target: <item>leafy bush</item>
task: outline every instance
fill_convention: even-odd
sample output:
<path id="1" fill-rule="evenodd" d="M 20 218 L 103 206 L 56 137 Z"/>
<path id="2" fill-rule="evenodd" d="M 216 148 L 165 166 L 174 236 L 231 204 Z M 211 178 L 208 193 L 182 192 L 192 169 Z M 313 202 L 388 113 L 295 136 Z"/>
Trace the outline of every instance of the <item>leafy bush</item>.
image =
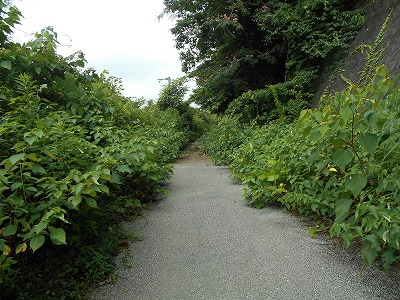
<path id="1" fill-rule="evenodd" d="M 234 175 L 245 183 L 244 195 L 250 204 L 259 208 L 270 202 L 279 202 L 288 210 L 296 211 L 305 216 L 313 216 L 321 227 L 329 226 L 331 235 L 341 237 L 346 248 L 356 239 L 362 242 L 361 255 L 368 264 L 372 264 L 379 256 L 386 268 L 399 260 L 400 248 L 399 164 L 400 94 L 399 83 L 390 77 L 386 67 L 380 66 L 376 71 L 371 82 L 362 86 L 351 84 L 347 89 L 328 98 L 324 107 L 303 111 L 297 123 L 286 125 L 278 123 L 260 127 L 256 126 L 244 130 L 238 122 L 225 120 L 221 127 L 213 129 L 204 140 L 206 146 L 217 158 L 217 162 L 228 163 Z M 236 133 L 230 140 L 226 138 L 226 131 Z M 230 151 L 212 151 L 216 146 Z M 238 139 L 234 137 L 246 134 L 246 138 Z"/>
<path id="2" fill-rule="evenodd" d="M 267 124 L 275 119 L 289 123 L 294 121 L 298 116 L 301 110 L 309 107 L 309 100 L 313 95 L 312 81 L 316 79 L 316 72 L 308 71 L 306 72 L 298 72 L 297 76 L 291 80 L 285 82 L 267 86 L 266 88 L 258 90 L 251 90 L 243 94 L 231 102 L 227 110 L 228 113 L 236 115 L 242 123 L 250 123 L 255 121 L 259 124 Z"/>
<path id="3" fill-rule="evenodd" d="M 112 235 L 106 233 L 118 227 L 118 222 L 136 212 L 147 202 L 163 191 L 162 183 L 172 172 L 171 162 L 187 142 L 191 134 L 185 125 L 185 120 L 175 108 L 163 110 L 156 105 L 142 106 L 142 102 L 122 97 L 120 80 L 104 73 L 98 74 L 93 69 L 85 70 L 85 57 L 79 52 L 65 58 L 56 53 L 57 35 L 50 27 L 35 35 L 35 39 L 23 45 L 9 42 L 8 37 L 19 13 L 13 6 L 5 10 L 1 1 L 1 28 L 0 73 L 0 298 L 6 297 L 22 299 L 42 298 L 42 291 L 50 286 L 38 287 L 33 279 L 29 284 L 23 284 L 27 277 L 35 277 L 40 273 L 41 282 L 66 281 L 70 289 L 75 289 L 105 278 L 112 268 L 111 255 L 118 251 L 119 238 L 109 248 L 105 245 Z M 40 261 L 48 261 L 66 269 L 62 275 L 54 268 L 53 272 L 39 272 Z M 79 298 L 79 291 L 70 291 L 72 296 Z M 47 295 L 50 299 L 63 297 Z M 75 262 L 68 262 L 74 256 Z"/>
<path id="4" fill-rule="evenodd" d="M 229 164 L 232 160 L 231 155 L 234 151 L 234 150 L 248 139 L 248 133 L 251 127 L 242 125 L 237 118 L 224 117 L 214 126 L 202 137 L 202 141 L 205 146 L 205 150 L 208 155 L 218 164 Z"/>
<path id="5" fill-rule="evenodd" d="M 275 119 L 279 109 L 270 115 L 275 106 L 276 97 L 271 93 L 270 86 L 274 86 L 281 96 L 279 100 L 284 106 L 291 100 L 310 102 L 315 91 L 311 81 L 336 65 L 364 22 L 364 8 L 369 1 L 364 0 L 354 1 L 339 0 L 257 1 L 247 1 L 233 0 L 226 3 L 215 0 L 196 2 L 190 2 L 183 0 L 174 1 L 164 1 L 165 9 L 163 15 L 174 16 L 176 22 L 171 31 L 175 37 L 176 47 L 180 52 L 182 67 L 188 75 L 196 80 L 197 86 L 192 96 L 193 101 L 214 113 L 225 113 L 228 109 L 240 114 L 244 111 L 244 118 Z"/>

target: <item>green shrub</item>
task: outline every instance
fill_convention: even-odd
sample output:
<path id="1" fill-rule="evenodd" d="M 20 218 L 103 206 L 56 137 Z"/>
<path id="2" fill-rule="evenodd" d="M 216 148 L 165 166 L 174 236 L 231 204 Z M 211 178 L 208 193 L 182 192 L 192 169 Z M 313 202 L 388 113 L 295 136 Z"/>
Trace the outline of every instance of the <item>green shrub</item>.
<path id="1" fill-rule="evenodd" d="M 252 205 L 259 208 L 270 202 L 280 202 L 285 209 L 298 212 L 302 215 L 314 217 L 321 228 L 328 226 L 332 236 L 342 237 L 346 248 L 355 240 L 360 240 L 362 244 L 361 256 L 370 265 L 379 257 L 383 262 L 385 268 L 398 261 L 400 252 L 400 208 L 399 204 L 400 172 L 398 157 L 400 153 L 399 140 L 400 118 L 400 85 L 390 77 L 386 67 L 380 66 L 376 71 L 371 82 L 362 86 L 351 85 L 343 91 L 327 98 L 323 107 L 310 110 L 303 110 L 297 124 L 274 123 L 264 126 L 243 127 L 237 120 L 226 118 L 203 139 L 208 150 L 217 162 L 228 164 L 234 176 L 242 181 L 246 186 L 244 193 L 246 200 Z"/>
<path id="2" fill-rule="evenodd" d="M 93 70 L 84 70 L 85 62 L 83 54 L 79 52 L 65 59 L 56 53 L 57 34 L 49 28 L 36 35 L 34 40 L 23 45 L 1 40 L 0 57 L 0 272 L 0 298 L 39 299 L 44 295 L 49 298 L 79 298 L 83 290 L 92 283 L 108 276 L 112 268 L 112 256 L 118 249 L 119 239 L 113 242 L 113 249 L 107 246 L 113 237 L 107 232 L 118 229 L 118 222 L 138 212 L 144 204 L 163 192 L 162 183 L 172 172 L 171 162 L 188 141 L 191 133 L 183 118 L 176 109 L 161 110 L 157 105 L 148 105 L 142 108 L 142 103 L 123 97 L 119 80 L 104 73 L 98 74 Z M 55 296 L 53 281 L 61 280 L 68 288 L 67 295 Z M 49 272 L 41 270 L 40 261 L 49 261 L 52 266 Z M 9 10 L 13 17 L 7 24 L 13 24 L 16 15 L 14 10 Z M 59 268 L 66 266 L 67 270 L 58 278 Z M 16 284 L 25 278 L 31 278 L 27 284 Z M 1 9 L 0 15 L 2 23 L 7 13 Z M 33 278 L 40 278 L 42 286 L 38 287 L 37 282 Z M 71 264 L 71 257 L 78 259 Z"/>

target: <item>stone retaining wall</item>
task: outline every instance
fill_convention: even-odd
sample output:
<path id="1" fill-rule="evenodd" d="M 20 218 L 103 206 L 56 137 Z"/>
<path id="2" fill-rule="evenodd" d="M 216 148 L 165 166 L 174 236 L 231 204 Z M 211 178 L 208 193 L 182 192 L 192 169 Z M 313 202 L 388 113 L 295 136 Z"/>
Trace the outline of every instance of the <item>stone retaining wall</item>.
<path id="1" fill-rule="evenodd" d="M 368 10 L 365 16 L 365 23 L 353 42 L 341 68 L 344 70 L 343 75 L 355 83 L 359 78 L 358 73 L 363 70 L 366 62 L 366 56 L 358 52 L 352 55 L 350 54 L 361 44 L 374 44 L 376 38 L 389 13 L 391 12 L 389 23 L 387 27 L 388 31 L 385 36 L 384 41 L 379 48 L 385 48 L 385 51 L 380 62 L 386 65 L 392 73 L 400 73 L 400 0 L 376 0 Z M 320 98 L 330 82 L 332 77 L 326 76 L 319 80 L 317 84 L 318 88 L 315 96 L 313 100 L 313 106 L 317 105 Z M 339 91 L 343 89 L 348 85 L 337 75 L 329 89 L 335 91 Z"/>

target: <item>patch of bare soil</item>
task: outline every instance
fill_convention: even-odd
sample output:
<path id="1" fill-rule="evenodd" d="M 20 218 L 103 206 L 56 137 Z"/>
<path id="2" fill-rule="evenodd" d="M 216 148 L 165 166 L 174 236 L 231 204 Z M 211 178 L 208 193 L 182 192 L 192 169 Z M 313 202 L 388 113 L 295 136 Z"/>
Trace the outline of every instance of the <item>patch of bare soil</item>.
<path id="1" fill-rule="evenodd" d="M 186 149 L 178 158 L 178 160 L 210 160 L 210 159 L 204 152 L 201 144 L 199 141 L 195 141 L 195 142 L 190 143 Z"/>

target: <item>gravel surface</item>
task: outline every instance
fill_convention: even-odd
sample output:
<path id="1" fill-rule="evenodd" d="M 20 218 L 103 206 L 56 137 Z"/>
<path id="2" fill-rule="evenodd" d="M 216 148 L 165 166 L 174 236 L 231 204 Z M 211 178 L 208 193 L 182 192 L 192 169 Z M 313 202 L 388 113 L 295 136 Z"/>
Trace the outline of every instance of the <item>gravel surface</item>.
<path id="1" fill-rule="evenodd" d="M 369 268 L 362 264 L 357 254 L 350 254 L 333 245 L 331 241 L 324 237 L 311 238 L 305 221 L 283 213 L 273 207 L 257 210 L 244 205 L 241 193 L 242 186 L 234 183 L 225 167 L 217 167 L 207 158 L 196 152 L 177 161 L 174 166 L 174 173 L 168 187 L 170 191 L 165 199 L 153 205 L 138 222 L 127 224 L 128 228 L 141 236 L 144 240 L 131 242 L 128 249 L 118 257 L 117 281 L 97 288 L 90 295 L 90 299 L 152 300 L 203 299 L 308 299 L 400 299 L 399 271 L 386 272 L 376 266 Z"/>

